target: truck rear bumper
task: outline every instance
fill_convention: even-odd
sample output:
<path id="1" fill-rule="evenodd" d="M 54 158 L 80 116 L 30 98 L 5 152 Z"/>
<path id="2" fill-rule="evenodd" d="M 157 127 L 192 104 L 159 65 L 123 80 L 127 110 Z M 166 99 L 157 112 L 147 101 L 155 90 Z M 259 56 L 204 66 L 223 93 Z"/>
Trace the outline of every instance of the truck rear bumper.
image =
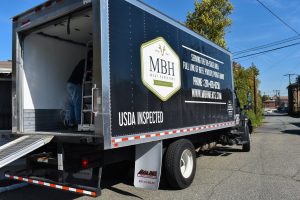
<path id="1" fill-rule="evenodd" d="M 14 176 L 9 174 L 5 174 L 5 177 L 12 180 L 15 180 L 28 183 L 30 184 L 42 186 L 51 188 L 59 190 L 71 192 L 76 193 L 82 195 L 86 195 L 94 197 L 100 196 L 101 192 L 98 190 L 94 190 L 91 188 L 76 187 L 59 184 L 58 184 L 54 182 L 49 182 L 38 180 L 38 178 L 32 178 L 26 177 Z"/>

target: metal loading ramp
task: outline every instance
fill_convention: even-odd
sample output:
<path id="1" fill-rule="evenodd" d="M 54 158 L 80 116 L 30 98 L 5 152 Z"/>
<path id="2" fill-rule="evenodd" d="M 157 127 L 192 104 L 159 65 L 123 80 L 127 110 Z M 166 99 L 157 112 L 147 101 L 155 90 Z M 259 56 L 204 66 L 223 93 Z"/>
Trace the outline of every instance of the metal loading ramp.
<path id="1" fill-rule="evenodd" d="M 45 145 L 50 142 L 53 138 L 53 136 L 30 135 L 29 135 L 27 136 L 23 136 L 0 147 L 0 168 L 1 168 L 6 165 L 7 165 L 23 156 Z"/>

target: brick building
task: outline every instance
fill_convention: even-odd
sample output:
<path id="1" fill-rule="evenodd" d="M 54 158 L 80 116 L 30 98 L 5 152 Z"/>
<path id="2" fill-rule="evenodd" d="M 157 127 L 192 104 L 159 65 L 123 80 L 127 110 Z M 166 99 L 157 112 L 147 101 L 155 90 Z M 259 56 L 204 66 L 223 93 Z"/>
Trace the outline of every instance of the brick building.
<path id="1" fill-rule="evenodd" d="M 289 84 L 288 88 L 289 102 L 288 100 L 289 108 L 289 114 L 292 115 L 300 115 L 300 84 L 295 83 L 290 85 Z"/>
<path id="2" fill-rule="evenodd" d="M 271 100 L 265 100 L 263 103 L 264 110 L 275 110 L 276 109 L 276 105 L 275 100 L 269 99 Z"/>

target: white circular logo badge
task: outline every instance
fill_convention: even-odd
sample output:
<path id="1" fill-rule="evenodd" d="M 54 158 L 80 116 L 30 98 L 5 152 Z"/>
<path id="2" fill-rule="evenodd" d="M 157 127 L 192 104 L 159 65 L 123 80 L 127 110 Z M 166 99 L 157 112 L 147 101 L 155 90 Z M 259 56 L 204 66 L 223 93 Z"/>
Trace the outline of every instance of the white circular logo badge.
<path id="1" fill-rule="evenodd" d="M 167 101 L 171 97 L 181 88 L 181 74 L 180 59 L 176 53 L 165 40 L 164 38 L 160 37 L 143 44 L 142 43 L 141 50 L 141 61 L 142 81 L 145 86 L 153 93 L 159 98 L 163 101 Z"/>

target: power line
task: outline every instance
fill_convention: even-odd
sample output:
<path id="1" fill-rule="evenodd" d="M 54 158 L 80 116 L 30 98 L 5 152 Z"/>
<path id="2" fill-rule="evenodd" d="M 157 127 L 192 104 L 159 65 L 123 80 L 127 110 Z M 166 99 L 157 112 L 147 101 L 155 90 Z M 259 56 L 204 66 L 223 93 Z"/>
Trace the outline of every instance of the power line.
<path id="1" fill-rule="evenodd" d="M 260 56 L 268 53 L 269 52 L 264 52 L 266 53 L 262 53 L 257 55 L 253 55 L 241 60 L 239 60 L 239 63 L 252 59 L 253 59 Z"/>
<path id="2" fill-rule="evenodd" d="M 284 46 L 271 49 L 263 51 L 262 51 L 255 53 L 250 54 L 243 56 L 241 56 L 233 59 L 238 59 L 247 57 L 255 55 L 263 54 L 265 53 L 274 51 L 279 50 L 285 48 L 291 47 L 292 46 L 299 45 L 300 43 L 300 42 L 298 42 L 296 43 Z"/>
<path id="3" fill-rule="evenodd" d="M 274 16 L 286 26 L 290 29 L 297 34 L 297 36 L 288 38 L 274 42 L 262 45 L 239 51 L 233 53 L 234 55 L 235 56 L 248 53 L 253 52 L 264 49 L 287 43 L 300 39 L 300 33 L 298 32 L 281 18 L 277 15 L 269 8 L 263 3 L 259 0 L 255 0 L 260 4 L 266 9 Z M 253 56 L 259 56 L 262 54 L 266 54 L 266 53 L 281 49 L 286 48 L 292 46 L 298 45 L 300 43 L 295 43 L 293 44 L 292 44 L 284 46 L 258 52 L 249 54 L 248 55 L 240 56 L 233 59 L 238 59 Z"/>
<path id="4" fill-rule="evenodd" d="M 247 49 L 241 50 L 242 51 L 233 52 L 234 55 L 244 54 L 245 53 L 258 50 L 263 49 L 274 46 L 278 46 L 277 45 L 286 43 L 296 40 L 300 39 L 300 37 L 298 36 L 294 36 L 296 37 L 292 37 L 281 40 L 274 42 L 258 46 Z"/>
<path id="5" fill-rule="evenodd" d="M 266 68 L 263 70 L 261 70 L 261 73 L 265 73 L 271 70 L 275 70 L 278 67 L 280 67 L 280 64 L 291 57 L 293 55 L 298 51 L 292 51 L 294 52 L 289 52 L 282 57 L 284 58 L 281 58 L 278 60 L 272 63 L 272 65 L 267 68 Z M 260 56 L 259 54 L 258 56 Z"/>
<path id="6" fill-rule="evenodd" d="M 267 10 L 275 17 L 280 21 L 286 26 L 298 35 L 300 35 L 300 33 L 298 32 L 292 27 L 281 18 L 277 15 L 269 8 L 263 3 L 259 0 L 255 0 L 259 3 Z"/>

